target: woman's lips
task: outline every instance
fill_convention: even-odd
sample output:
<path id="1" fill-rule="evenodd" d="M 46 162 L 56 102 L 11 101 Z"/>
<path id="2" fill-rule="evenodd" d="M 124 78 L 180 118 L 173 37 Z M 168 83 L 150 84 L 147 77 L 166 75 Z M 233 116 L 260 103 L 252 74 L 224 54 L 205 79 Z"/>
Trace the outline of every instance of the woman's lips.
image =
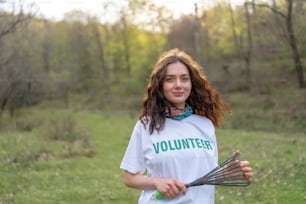
<path id="1" fill-rule="evenodd" d="M 182 92 L 174 92 L 173 95 L 176 96 L 183 96 L 184 93 Z"/>

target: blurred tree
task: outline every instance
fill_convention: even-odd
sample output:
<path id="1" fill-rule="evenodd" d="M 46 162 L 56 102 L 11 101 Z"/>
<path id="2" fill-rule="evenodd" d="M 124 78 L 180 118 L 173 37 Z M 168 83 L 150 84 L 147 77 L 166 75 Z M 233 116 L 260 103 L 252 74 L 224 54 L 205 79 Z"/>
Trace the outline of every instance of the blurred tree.
<path id="1" fill-rule="evenodd" d="M 182 49 L 189 53 L 203 65 L 210 64 L 213 69 L 220 67 L 224 70 L 228 80 L 225 84 L 243 75 L 248 83 L 251 76 L 251 62 L 261 63 L 271 59 L 277 59 L 288 54 L 285 42 L 293 42 L 290 34 L 290 21 L 295 39 L 295 46 L 300 45 L 298 55 L 306 57 L 305 14 L 303 7 L 306 3 L 299 0 L 290 7 L 290 1 L 278 1 L 274 0 L 268 5 L 260 5 L 254 0 L 250 0 L 243 6 L 231 6 L 229 0 L 218 1 L 220 3 L 206 9 L 200 8 L 196 3 L 194 13 L 174 20 L 172 11 L 164 6 L 156 5 L 153 0 L 129 0 L 127 5 L 119 9 L 118 18 L 110 22 L 77 10 L 67 13 L 63 21 L 55 21 L 39 18 L 19 12 L 10 13 L 0 10 L 0 72 L 1 76 L 0 85 L 0 112 L 9 107 L 13 110 L 24 105 L 32 104 L 40 100 L 54 98 L 63 99 L 68 107 L 69 93 L 84 95 L 83 104 L 103 108 L 109 104 L 116 106 L 129 105 L 138 100 L 151 69 L 159 55 L 166 49 L 177 47 Z M 212 71 L 221 81 L 225 81 L 217 70 Z M 116 3 L 112 1 L 107 1 L 103 13 L 107 10 L 107 6 Z M 242 58 L 245 63 L 245 70 L 239 63 Z M 279 40 L 285 36 L 288 41 Z M 270 9 L 258 9 L 263 6 Z M 233 69 L 228 69 L 232 62 Z M 292 17 L 292 11 L 297 12 Z M 127 100 L 122 100 L 123 95 Z M 293 43 L 291 51 L 295 47 Z"/>
<path id="2" fill-rule="evenodd" d="M 91 51 L 92 53 L 91 40 L 91 35 L 88 24 L 90 17 L 88 14 L 78 10 L 75 10 L 65 14 L 65 18 L 67 29 L 67 33 L 69 37 L 67 38 L 68 58 L 66 59 L 69 67 L 69 72 L 71 73 L 74 80 L 72 84 L 74 91 L 84 92 L 88 92 L 92 87 L 95 82 L 97 74 L 95 67 L 93 67 L 91 63 L 92 58 Z"/>
<path id="3" fill-rule="evenodd" d="M 13 2 L 5 11 L 0 8 L 0 57 L 0 72 L 1 76 L 0 81 L 0 115 L 8 105 L 12 116 L 16 108 L 31 102 L 30 98 L 32 86 L 31 73 L 27 66 L 26 53 L 23 53 L 23 49 L 20 48 L 28 45 L 26 40 L 27 28 L 33 17 L 34 13 L 30 4 L 27 14 L 24 10 L 25 5 L 22 0 L 18 3 Z M 0 2 L 0 6 L 6 3 Z"/>
<path id="4" fill-rule="evenodd" d="M 131 75 L 131 70 L 130 55 L 130 44 L 129 27 L 126 15 L 127 15 L 124 11 L 123 9 L 121 12 L 120 24 L 122 37 L 121 35 L 121 38 L 123 43 L 123 47 L 124 51 L 123 54 L 125 60 L 124 63 L 124 69 L 128 77 L 129 76 Z"/>
<path id="5" fill-rule="evenodd" d="M 294 29 L 293 20 L 293 10 L 294 4 L 293 0 L 286 0 L 286 12 L 281 11 L 281 10 L 276 8 L 276 3 L 274 2 L 273 6 L 271 6 L 267 4 L 257 4 L 258 7 L 261 7 L 268 8 L 275 14 L 280 16 L 285 20 L 287 39 L 292 52 L 292 56 L 294 63 L 297 75 L 299 87 L 301 88 L 305 88 L 305 81 L 303 71 L 303 66 L 300 58 L 300 54 L 298 48 L 297 41 Z"/>
<path id="6" fill-rule="evenodd" d="M 228 5 L 230 16 L 230 22 L 234 42 L 236 54 L 238 56 L 240 56 L 240 52 L 239 47 L 238 38 L 236 30 L 236 22 L 233 9 L 231 4 L 230 0 L 228 0 Z"/>
<path id="7" fill-rule="evenodd" d="M 167 44 L 168 49 L 173 48 L 178 48 L 183 50 L 187 52 L 196 59 L 195 38 L 195 26 L 196 20 L 195 22 L 195 17 L 191 15 L 185 15 L 180 18 L 181 19 L 175 20 L 174 20 L 170 26 L 170 30 L 167 38 L 168 46 Z"/>
<path id="8" fill-rule="evenodd" d="M 202 48 L 204 53 L 206 52 L 205 56 L 206 56 L 207 61 L 217 61 L 223 58 L 227 58 L 232 57 L 236 55 L 235 47 L 235 43 L 233 37 L 233 32 L 231 24 L 231 15 L 228 8 L 227 4 L 220 4 L 215 4 L 215 6 L 208 10 L 204 11 L 202 19 L 203 28 L 202 33 L 203 31 L 203 40 L 205 45 L 209 44 L 208 48 L 204 47 Z M 238 36 L 239 32 L 235 31 Z M 237 29 L 238 24 L 235 28 Z"/>
<path id="9" fill-rule="evenodd" d="M 250 17 L 249 5 L 247 2 L 244 4 L 245 8 L 245 15 L 247 31 L 247 41 L 245 47 L 245 51 L 243 55 L 244 61 L 245 59 L 246 69 L 246 81 L 249 84 L 251 76 L 251 66 L 252 52 L 253 46 L 252 31 L 252 27 Z"/>

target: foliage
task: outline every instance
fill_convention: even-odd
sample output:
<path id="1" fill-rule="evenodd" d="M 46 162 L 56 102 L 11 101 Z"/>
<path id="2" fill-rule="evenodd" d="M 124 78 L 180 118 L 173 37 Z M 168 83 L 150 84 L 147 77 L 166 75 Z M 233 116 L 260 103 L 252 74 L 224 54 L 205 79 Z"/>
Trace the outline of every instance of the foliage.
<path id="1" fill-rule="evenodd" d="M 232 16 L 227 2 L 221 1 L 208 9 L 199 8 L 199 12 L 173 19 L 172 13 L 163 6 L 156 6 L 153 1 L 140 1 L 130 0 L 128 4 L 130 11 L 121 10 L 118 20 L 111 22 L 100 22 L 98 18 L 81 11 L 73 11 L 65 15 L 64 21 L 54 21 L 31 16 L 25 16 L 27 21 L 18 23 L 10 32 L 0 38 L 0 49 L 6 51 L 1 53 L 0 62 L 1 83 L 0 94 L 0 113 L 10 108 L 12 116 L 18 108 L 32 105 L 47 99 L 62 99 L 68 107 L 70 105 L 69 94 L 85 94 L 88 102 L 92 101 L 96 108 L 104 109 L 109 104 L 126 105 L 117 98 L 131 96 L 131 101 L 137 95 L 141 95 L 149 72 L 160 54 L 167 49 L 178 47 L 188 52 L 203 65 L 219 64 L 226 71 L 232 72 L 227 69 L 234 62 L 241 68 L 239 78 L 247 74 L 243 69 L 244 64 L 243 57 L 247 49 L 247 28 L 245 16 L 245 8 L 241 6 L 234 7 Z M 290 54 L 286 36 L 284 20 L 269 10 L 250 6 L 252 39 L 252 63 L 264 64 L 268 60 L 290 59 Z M 305 56 L 305 38 L 302 31 L 305 26 L 303 7 L 299 8 L 295 7 L 294 23 L 301 57 Z M 14 15 L 4 14 L 5 27 L 0 27 L 0 33 L 5 31 L 15 17 Z M 290 65 L 286 67 L 278 67 L 277 74 L 286 72 L 294 67 Z M 277 4 L 277 9 L 284 13 L 285 5 L 283 1 Z M 258 71 L 251 69 L 252 77 Z M 222 89 L 227 88 L 221 83 L 218 88 Z M 139 18 L 145 13 L 146 18 Z"/>

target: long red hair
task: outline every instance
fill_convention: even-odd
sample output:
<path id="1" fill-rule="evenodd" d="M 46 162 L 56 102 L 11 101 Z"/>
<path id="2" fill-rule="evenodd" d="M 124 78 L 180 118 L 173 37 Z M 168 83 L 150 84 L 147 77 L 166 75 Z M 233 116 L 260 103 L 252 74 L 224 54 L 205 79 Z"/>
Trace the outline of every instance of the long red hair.
<path id="1" fill-rule="evenodd" d="M 220 127 L 225 111 L 230 111 L 230 107 L 225 101 L 220 98 L 218 94 L 212 86 L 203 71 L 203 68 L 190 56 L 184 52 L 176 48 L 168 51 L 161 55 L 154 67 L 148 81 L 146 89 L 146 95 L 143 100 L 141 113 L 139 119 L 145 125 L 149 124 L 149 130 L 151 135 L 155 129 L 158 131 L 163 130 L 166 116 L 165 114 L 166 110 L 170 108 L 170 104 L 166 99 L 163 92 L 163 84 L 166 74 L 167 68 L 170 64 L 178 62 L 183 63 L 189 71 L 192 85 L 191 93 L 186 102 L 188 104 L 192 107 L 194 114 L 200 115 L 209 118 L 216 127 Z"/>

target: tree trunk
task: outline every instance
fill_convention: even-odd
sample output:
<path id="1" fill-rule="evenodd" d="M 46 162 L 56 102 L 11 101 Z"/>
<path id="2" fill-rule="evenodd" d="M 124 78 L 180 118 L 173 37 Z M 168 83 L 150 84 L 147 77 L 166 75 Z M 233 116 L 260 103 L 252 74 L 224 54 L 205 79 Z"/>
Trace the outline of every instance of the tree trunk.
<path id="1" fill-rule="evenodd" d="M 299 88 L 305 88 L 305 82 L 303 72 L 303 67 L 301 62 L 300 57 L 298 50 L 296 39 L 293 28 L 292 21 L 292 14 L 293 0 L 287 0 L 287 9 L 286 24 L 288 33 L 289 41 L 292 52 L 292 56 L 294 61 L 295 67 L 297 74 L 299 86 Z"/>
<path id="2" fill-rule="evenodd" d="M 42 52 L 43 66 L 46 72 L 49 73 L 50 69 L 50 43 L 50 37 L 51 29 L 49 24 L 47 20 L 45 20 L 43 21 L 44 25 L 44 30 L 45 30 L 43 35 Z"/>
<path id="3" fill-rule="evenodd" d="M 127 75 L 130 76 L 131 71 L 130 58 L 130 52 L 129 43 L 128 30 L 128 26 L 125 17 L 126 14 L 123 11 L 121 14 L 121 22 L 123 26 L 123 40 L 124 50 L 125 66 Z"/>
<path id="4" fill-rule="evenodd" d="M 291 48 L 292 56 L 297 74 L 299 86 L 299 88 L 305 88 L 305 81 L 303 73 L 303 67 L 301 62 L 299 53 L 297 45 L 297 41 L 295 35 L 293 27 L 292 16 L 293 4 L 293 0 L 286 0 L 287 2 L 287 14 L 282 13 L 281 11 L 277 10 L 275 6 L 273 7 L 270 6 L 266 4 L 258 4 L 257 6 L 263 7 L 271 9 L 274 13 L 279 15 L 285 19 L 286 23 L 287 38 L 290 48 Z"/>
<path id="5" fill-rule="evenodd" d="M 201 24 L 198 16 L 198 8 L 196 3 L 194 4 L 195 6 L 195 14 L 194 31 L 194 40 L 195 56 L 197 61 L 201 63 L 201 44 L 200 40 L 201 41 L 200 33 L 201 27 L 200 29 Z"/>
<path id="6" fill-rule="evenodd" d="M 228 1 L 228 5 L 231 19 L 231 25 L 233 37 L 234 42 L 235 46 L 236 55 L 239 56 L 240 56 L 240 53 L 242 52 L 240 52 L 238 40 L 236 31 L 235 26 L 236 28 L 236 24 L 234 16 L 233 9 L 232 9 L 230 1 Z"/>
<path id="7" fill-rule="evenodd" d="M 252 36 L 251 27 L 250 16 L 248 8 L 248 3 L 246 2 L 244 6 L 245 6 L 245 13 L 247 28 L 247 46 L 244 57 L 246 64 L 246 81 L 249 82 L 251 77 L 251 71 L 250 67 L 251 65 L 252 47 L 253 43 L 252 42 Z"/>

